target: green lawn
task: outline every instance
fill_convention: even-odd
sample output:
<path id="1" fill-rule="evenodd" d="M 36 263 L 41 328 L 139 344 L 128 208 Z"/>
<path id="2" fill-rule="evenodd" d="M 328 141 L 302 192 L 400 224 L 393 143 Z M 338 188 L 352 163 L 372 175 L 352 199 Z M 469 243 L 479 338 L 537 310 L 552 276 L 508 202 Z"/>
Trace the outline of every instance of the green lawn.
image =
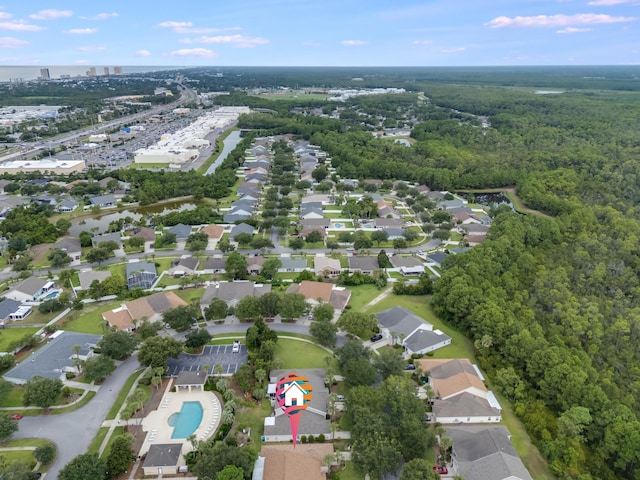
<path id="1" fill-rule="evenodd" d="M 39 329 L 36 327 L 28 328 L 6 328 L 0 330 L 0 351 L 5 352 L 11 343 L 24 337 L 29 334 L 34 334 Z"/>
<path id="2" fill-rule="evenodd" d="M 128 166 L 128 168 L 139 169 L 164 168 L 168 169 L 169 165 L 168 163 L 132 163 L 132 164 Z"/>
<path id="3" fill-rule="evenodd" d="M 292 339 L 284 339 L 280 338 L 277 343 L 276 347 L 275 356 L 280 362 L 280 368 L 286 369 L 325 368 L 325 363 L 324 358 L 332 355 L 331 354 L 317 346 L 304 342 Z"/>
<path id="4" fill-rule="evenodd" d="M 188 303 L 190 303 L 194 299 L 198 299 L 202 298 L 205 288 L 191 288 L 184 290 L 173 290 L 177 295 Z"/>
<path id="5" fill-rule="evenodd" d="M 323 214 L 323 216 L 324 218 L 335 219 L 345 218 L 344 214 L 340 212 L 335 212 L 337 213 L 324 211 Z"/>
<path id="6" fill-rule="evenodd" d="M 122 302 L 118 300 L 107 302 L 101 302 L 86 304 L 83 310 L 75 311 L 70 312 L 64 319 L 62 328 L 65 330 L 84 333 L 99 334 L 104 334 L 102 313 L 113 309 L 119 307 Z"/>
<path id="7" fill-rule="evenodd" d="M 110 452 L 111 445 L 118 436 L 122 436 L 125 432 L 123 426 L 119 426 L 114 429 L 101 456 L 101 458 L 106 460 Z M 98 450 L 100 446 L 101 445 L 98 445 Z"/>
<path id="8" fill-rule="evenodd" d="M 259 451 L 261 444 L 261 440 L 264 430 L 264 418 L 271 414 L 270 402 L 265 401 L 259 406 L 257 405 L 251 408 L 246 407 L 240 408 L 236 415 L 236 420 L 237 428 L 240 430 L 249 427 L 251 432 L 250 437 L 255 448 Z"/>
<path id="9" fill-rule="evenodd" d="M 118 412 L 127 397 L 132 386 L 141 373 L 141 370 L 138 370 L 131 375 L 123 386 L 115 401 L 106 417 L 107 420 L 115 419 Z"/>
<path id="10" fill-rule="evenodd" d="M 365 305 L 366 305 L 373 299 L 382 293 L 385 289 L 380 290 L 374 285 L 362 285 L 360 286 L 350 286 L 346 288 L 352 292 L 351 298 L 349 304 L 354 311 L 361 311 Z"/>
<path id="11" fill-rule="evenodd" d="M 8 396 L 3 399 L 0 403 L 0 407 L 16 407 L 20 408 L 20 407 L 24 406 L 23 397 L 24 392 L 24 388 L 15 386 L 10 392 Z"/>
<path id="12" fill-rule="evenodd" d="M 15 451 L 1 451 L 0 455 L 5 458 L 3 460 L 8 465 L 20 461 L 32 466 L 34 466 L 36 462 L 33 455 L 34 452 L 31 450 L 17 450 Z"/>
<path id="13" fill-rule="evenodd" d="M 109 430 L 109 427 L 101 427 L 91 443 L 87 452 L 88 454 L 94 453 L 98 453 L 100 447 Z"/>
<path id="14" fill-rule="evenodd" d="M 434 328 L 440 329 L 452 338 L 451 344 L 434 352 L 433 358 L 468 358 L 475 363 L 473 345 L 463 334 L 443 323 L 433 312 L 429 304 L 430 296 L 408 296 L 410 295 L 399 296 L 392 294 L 367 310 L 367 313 L 375 313 L 396 306 L 403 307 L 412 312 L 418 315 L 430 323 L 434 325 Z"/>

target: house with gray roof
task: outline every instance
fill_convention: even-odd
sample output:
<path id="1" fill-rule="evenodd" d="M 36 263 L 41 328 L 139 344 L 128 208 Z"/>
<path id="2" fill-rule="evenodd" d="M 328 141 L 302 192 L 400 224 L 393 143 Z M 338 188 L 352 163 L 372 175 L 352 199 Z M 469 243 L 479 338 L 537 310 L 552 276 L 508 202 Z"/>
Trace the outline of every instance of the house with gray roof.
<path id="1" fill-rule="evenodd" d="M 297 441 L 299 442 L 302 435 L 308 436 L 312 435 L 317 436 L 322 434 L 328 439 L 331 432 L 330 427 L 330 420 L 326 419 L 329 403 L 329 391 L 324 382 L 326 374 L 324 369 L 298 369 L 297 374 L 306 377 L 313 390 L 312 398 L 299 420 Z M 264 421 L 264 442 L 288 442 L 291 438 L 291 430 L 288 416 L 284 415 L 281 408 L 275 403 L 275 415 L 266 417 Z M 288 370 L 271 370 L 270 375 L 269 391 L 275 391 L 275 386 L 281 377 L 292 372 Z"/>
<path id="2" fill-rule="evenodd" d="M 225 273 L 226 269 L 226 262 L 224 258 L 220 257 L 211 257 L 205 261 L 203 269 L 203 273 L 208 274 L 212 274 Z"/>
<path id="3" fill-rule="evenodd" d="M 79 261 L 81 256 L 81 243 L 79 238 L 71 237 L 64 237 L 55 242 L 53 247 L 61 250 L 69 255 L 73 261 Z"/>
<path id="4" fill-rule="evenodd" d="M 219 298 L 226 302 L 228 306 L 234 306 L 243 298 L 247 296 L 253 296 L 258 297 L 271 291 L 271 284 L 258 284 L 252 281 L 221 281 L 207 287 L 200 301 L 201 308 L 205 308 L 209 306 L 211 302 L 214 298 Z"/>
<path id="5" fill-rule="evenodd" d="M 97 207 L 103 208 L 112 207 L 116 205 L 116 198 L 110 194 L 105 195 L 100 195 L 94 196 L 89 198 L 89 202 L 94 206 L 99 206 Z"/>
<path id="6" fill-rule="evenodd" d="M 441 252 L 434 252 L 432 253 L 427 255 L 426 258 L 429 263 L 434 265 L 439 268 L 440 268 L 442 264 L 446 259 L 449 256 L 445 253 Z"/>
<path id="7" fill-rule="evenodd" d="M 437 205 L 438 208 L 441 209 L 449 210 L 457 208 L 461 208 L 465 206 L 466 205 L 466 201 L 458 199 L 453 199 L 455 200 L 441 200 Z"/>
<path id="8" fill-rule="evenodd" d="M 240 223 L 232 228 L 229 236 L 231 240 L 235 240 L 235 238 L 238 234 L 243 233 L 247 233 L 253 235 L 255 231 L 255 229 L 253 226 L 246 223 Z"/>
<path id="9" fill-rule="evenodd" d="M 300 223 L 303 229 L 313 229 L 328 228 L 331 224 L 331 220 L 328 218 L 312 218 L 310 219 L 301 219 Z"/>
<path id="10" fill-rule="evenodd" d="M 352 273 L 358 271 L 364 274 L 370 274 L 374 271 L 379 269 L 379 265 L 377 257 L 371 256 L 349 256 L 348 259 L 349 271 Z"/>
<path id="11" fill-rule="evenodd" d="M 136 288 L 146 289 L 151 288 L 157 278 L 156 267 L 154 263 L 145 262 L 126 263 L 126 277 L 129 290 Z"/>
<path id="12" fill-rule="evenodd" d="M 319 202 L 309 202 L 301 204 L 300 209 L 300 217 L 305 220 L 310 219 L 320 219 L 324 216 L 322 204 Z"/>
<path id="13" fill-rule="evenodd" d="M 146 454 L 143 466 L 143 470 L 144 476 L 162 477 L 164 475 L 177 475 L 179 465 L 183 462 L 182 457 L 182 443 L 174 443 L 172 444 L 151 444 Z"/>
<path id="14" fill-rule="evenodd" d="M 192 229 L 190 225 L 186 225 L 180 223 L 169 228 L 166 230 L 176 235 L 176 240 L 186 240 L 191 233 Z"/>
<path id="15" fill-rule="evenodd" d="M 2 376 L 7 380 L 16 384 L 24 384 L 37 375 L 44 378 L 63 379 L 66 372 L 77 372 L 74 362 L 76 356 L 74 345 L 80 345 L 81 349 L 77 355 L 80 360 L 85 360 L 93 355 L 93 350 L 102 337 L 101 335 L 89 334 L 59 330 L 49 337 L 49 341 L 30 355 L 29 361 L 23 361 Z"/>
<path id="16" fill-rule="evenodd" d="M 17 320 L 22 320 L 31 313 L 33 307 L 24 305 L 20 302 L 6 297 L 4 300 L 0 302 L 0 328 L 4 328 L 8 321 Z"/>
<path id="17" fill-rule="evenodd" d="M 250 194 L 257 194 L 260 189 L 258 185 L 258 184 L 253 183 L 249 182 L 242 182 L 238 188 L 237 192 L 239 195 Z"/>
<path id="18" fill-rule="evenodd" d="M 121 237 L 119 232 L 113 232 L 99 235 L 92 237 L 92 246 L 95 248 L 99 247 L 100 244 L 105 242 L 114 241 L 119 247 L 122 246 L 122 242 Z"/>
<path id="19" fill-rule="evenodd" d="M 58 202 L 55 207 L 55 211 L 62 213 L 66 213 L 74 211 L 78 206 L 78 202 L 73 199 L 69 198 L 65 198 Z"/>
<path id="20" fill-rule="evenodd" d="M 476 427 L 465 426 L 461 427 L 447 427 L 446 431 L 452 442 L 452 467 L 453 473 L 463 476 L 466 480 L 532 480 L 531 476 L 522 462 L 510 440 L 511 435 L 506 427 L 498 426 L 485 427 L 481 426 Z"/>
<path id="21" fill-rule="evenodd" d="M 461 229 L 469 235 L 487 235 L 489 229 L 489 225 L 479 224 L 468 224 L 461 227 Z"/>
<path id="22" fill-rule="evenodd" d="M 411 267 L 420 267 L 424 271 L 423 265 L 423 261 L 419 257 L 413 256 L 402 256 L 397 254 L 390 257 L 389 259 L 394 268 Z"/>
<path id="23" fill-rule="evenodd" d="M 377 218 L 373 220 L 375 227 L 381 229 L 396 228 L 400 228 L 404 225 L 404 221 L 400 218 Z"/>
<path id="24" fill-rule="evenodd" d="M 12 285 L 9 291 L 3 294 L 6 297 L 21 302 L 28 302 L 35 301 L 44 294 L 54 289 L 54 282 L 36 277 L 30 277 Z"/>
<path id="25" fill-rule="evenodd" d="M 422 354 L 439 349 L 451 343 L 451 338 L 438 329 L 434 330 L 432 325 L 417 315 L 402 307 L 392 307 L 392 308 L 376 313 L 380 330 L 384 338 L 388 339 L 392 343 L 400 343 L 404 347 L 407 354 Z"/>
<path id="26" fill-rule="evenodd" d="M 306 259 L 302 258 L 296 258 L 284 257 L 280 258 L 281 266 L 277 271 L 283 273 L 288 272 L 301 272 L 308 269 L 307 263 Z"/>
<path id="27" fill-rule="evenodd" d="M 241 209 L 234 209 L 226 213 L 223 217 L 223 222 L 228 224 L 232 224 L 238 221 L 248 220 L 247 219 L 252 216 L 252 212 L 247 210 Z"/>
<path id="28" fill-rule="evenodd" d="M 501 420 L 501 409 L 498 404 L 492 402 L 487 398 L 475 395 L 469 392 L 464 392 L 445 399 L 434 399 L 432 412 L 435 419 L 438 423 L 445 424 L 454 424 L 467 423 L 471 424 L 490 423 L 499 423 Z"/>
<path id="29" fill-rule="evenodd" d="M 198 258 L 190 257 L 185 257 L 187 258 L 182 258 L 173 262 L 171 266 L 168 270 L 168 274 L 175 276 L 193 275 L 197 269 L 199 262 Z"/>

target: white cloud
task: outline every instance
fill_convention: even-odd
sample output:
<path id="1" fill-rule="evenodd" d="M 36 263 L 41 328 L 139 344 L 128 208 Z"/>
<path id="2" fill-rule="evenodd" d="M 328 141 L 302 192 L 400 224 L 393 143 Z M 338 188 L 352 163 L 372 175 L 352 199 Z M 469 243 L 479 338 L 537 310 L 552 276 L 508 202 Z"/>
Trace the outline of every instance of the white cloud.
<path id="1" fill-rule="evenodd" d="M 466 50 L 466 47 L 451 47 L 449 48 L 444 48 L 440 50 L 440 53 L 447 54 L 458 53 L 462 52 Z"/>
<path id="2" fill-rule="evenodd" d="M 102 46 L 82 46 L 77 48 L 78 51 L 89 52 L 106 51 L 107 49 L 106 47 Z"/>
<path id="3" fill-rule="evenodd" d="M 96 33 L 98 30 L 95 28 L 79 28 L 75 29 L 71 29 L 63 32 L 67 34 L 80 35 L 87 35 Z"/>
<path id="4" fill-rule="evenodd" d="M 491 28 L 520 27 L 563 27 L 577 25 L 602 24 L 625 22 L 634 21 L 638 19 L 634 17 L 613 16 L 605 14 L 577 14 L 571 15 L 558 14 L 554 15 L 522 16 L 513 17 L 499 16 L 484 25 Z"/>
<path id="5" fill-rule="evenodd" d="M 184 22 L 170 21 L 166 21 L 160 23 L 156 25 L 156 27 L 165 28 L 183 28 L 190 27 L 192 26 L 192 22 Z"/>
<path id="6" fill-rule="evenodd" d="M 44 28 L 36 25 L 28 24 L 22 21 L 12 21 L 8 22 L 0 22 L 0 30 L 23 31 L 40 31 L 44 29 Z"/>
<path id="7" fill-rule="evenodd" d="M 34 14 L 29 15 L 29 18 L 36 20 L 52 20 L 60 18 L 70 17 L 74 14 L 71 10 L 67 10 L 45 9 L 47 10 L 42 10 Z"/>
<path id="8" fill-rule="evenodd" d="M 112 13 L 101 13 L 94 16 L 88 17 L 84 16 L 79 18 L 85 20 L 106 20 L 110 18 L 114 18 L 119 16 L 119 14 L 114 12 Z"/>
<path id="9" fill-rule="evenodd" d="M 146 57 L 151 55 L 151 52 L 147 50 L 142 49 L 135 52 L 137 56 Z"/>
<path id="10" fill-rule="evenodd" d="M 345 46 L 362 46 L 367 44 L 367 42 L 366 41 L 358 40 L 344 40 L 340 43 Z"/>
<path id="11" fill-rule="evenodd" d="M 590 28 L 586 28 L 570 27 L 566 27 L 566 28 L 558 30 L 554 33 L 559 34 L 569 34 L 587 32 L 593 30 Z"/>
<path id="12" fill-rule="evenodd" d="M 213 44 L 231 44 L 239 48 L 250 48 L 269 43 L 269 40 L 259 37 L 250 37 L 238 34 L 234 35 L 222 35 L 207 37 L 203 36 L 194 41 L 198 43 Z M 183 43 L 189 43 L 188 41 Z"/>
<path id="13" fill-rule="evenodd" d="M 173 51 L 169 54 L 172 56 L 183 57 L 193 56 L 198 57 L 218 57 L 217 53 L 214 52 L 208 49 L 202 48 L 195 48 L 193 49 L 181 49 Z"/>
<path id="14" fill-rule="evenodd" d="M 29 44 L 29 42 L 11 37 L 0 37 L 0 48 L 17 48 L 25 46 Z"/>
<path id="15" fill-rule="evenodd" d="M 174 27 L 173 31 L 180 34 L 204 34 L 219 33 L 231 31 L 236 31 L 243 30 L 239 27 L 216 28 L 204 27 Z"/>
<path id="16" fill-rule="evenodd" d="M 0 19 L 8 19 L 12 18 L 12 14 L 11 14 L 7 12 L 0 11 Z"/>
<path id="17" fill-rule="evenodd" d="M 638 3 L 634 0 L 594 0 L 589 2 L 588 1 L 588 5 L 593 6 L 610 6 L 629 3 L 635 4 Z"/>

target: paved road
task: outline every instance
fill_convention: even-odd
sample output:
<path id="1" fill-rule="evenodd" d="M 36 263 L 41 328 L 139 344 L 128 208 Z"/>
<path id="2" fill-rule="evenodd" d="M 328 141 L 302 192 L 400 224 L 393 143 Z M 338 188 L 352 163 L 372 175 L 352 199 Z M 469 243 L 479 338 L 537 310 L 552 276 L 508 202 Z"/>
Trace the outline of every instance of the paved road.
<path id="1" fill-rule="evenodd" d="M 131 357 L 120 365 L 109 378 L 107 378 L 95 396 L 88 404 L 77 410 L 66 414 L 30 417 L 26 416 L 19 421 L 19 429 L 12 438 L 45 438 L 55 443 L 58 450 L 56 459 L 46 475 L 51 480 L 57 479 L 59 470 L 78 455 L 86 452 L 90 444 L 96 435 L 102 423 L 126 381 L 134 371 L 140 367 L 136 357 Z"/>

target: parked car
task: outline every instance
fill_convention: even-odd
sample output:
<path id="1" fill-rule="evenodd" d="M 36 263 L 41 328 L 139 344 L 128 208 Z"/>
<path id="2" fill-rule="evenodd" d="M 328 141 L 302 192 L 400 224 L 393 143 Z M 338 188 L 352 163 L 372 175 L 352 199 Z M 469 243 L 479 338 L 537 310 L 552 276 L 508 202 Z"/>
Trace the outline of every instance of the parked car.
<path id="1" fill-rule="evenodd" d="M 370 339 L 371 342 L 376 342 L 382 339 L 383 337 L 383 335 L 381 334 L 374 334 Z"/>
<path id="2" fill-rule="evenodd" d="M 336 395 L 336 400 L 340 402 L 344 402 L 345 400 L 345 396 L 343 395 Z"/>
<path id="3" fill-rule="evenodd" d="M 432 468 L 439 474 L 448 474 L 448 470 L 447 467 L 437 465 Z"/>
<path id="4" fill-rule="evenodd" d="M 414 370 L 416 369 L 416 365 L 414 364 L 408 364 L 403 368 L 406 370 Z"/>
<path id="5" fill-rule="evenodd" d="M 23 415 L 18 413 L 12 413 L 11 415 L 10 413 L 10 418 L 14 420 L 19 420 L 23 418 Z"/>
<path id="6" fill-rule="evenodd" d="M 234 341 L 232 349 L 232 353 L 239 353 L 240 351 L 240 342 L 236 340 L 237 341 Z"/>

